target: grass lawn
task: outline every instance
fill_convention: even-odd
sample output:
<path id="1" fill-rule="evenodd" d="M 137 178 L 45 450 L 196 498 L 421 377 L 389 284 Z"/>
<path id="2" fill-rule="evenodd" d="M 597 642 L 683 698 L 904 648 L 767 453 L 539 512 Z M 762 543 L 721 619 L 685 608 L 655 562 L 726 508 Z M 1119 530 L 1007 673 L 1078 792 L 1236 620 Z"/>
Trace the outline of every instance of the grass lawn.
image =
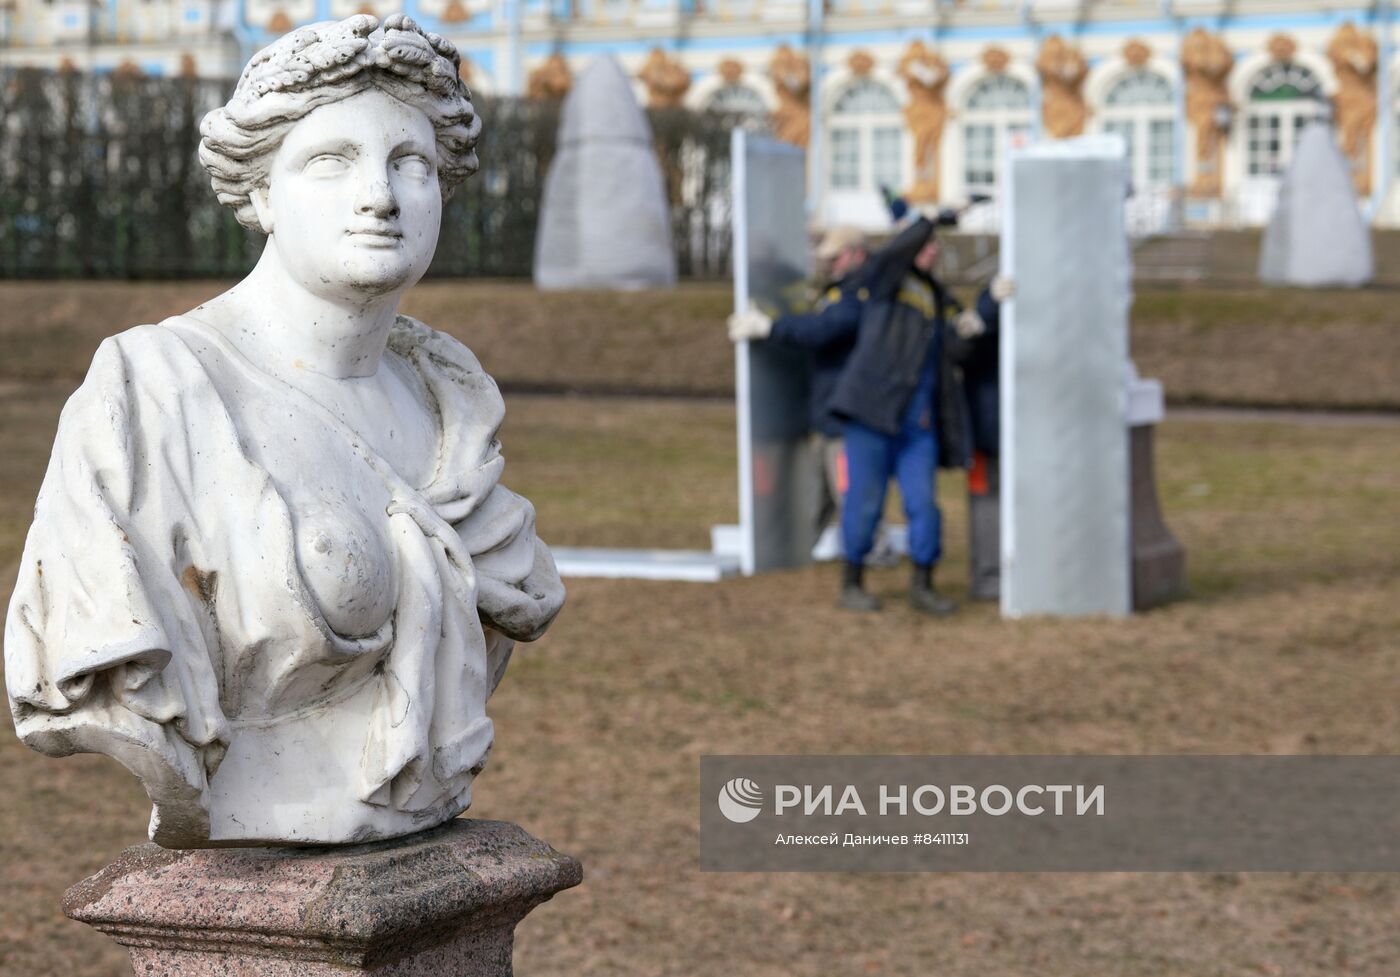
<path id="1" fill-rule="evenodd" d="M 696 869 L 698 758 L 704 753 L 1267 753 L 1392 752 L 1400 738 L 1396 677 L 1400 672 L 1400 425 L 1360 420 L 1312 424 L 1171 420 L 1159 431 L 1163 510 L 1188 551 L 1192 599 L 1128 620 L 1000 620 L 991 607 L 975 605 L 947 622 L 919 618 L 899 603 L 903 572 L 879 571 L 873 581 L 890 606 L 874 620 L 835 610 L 833 568 L 821 567 L 711 585 L 572 580 L 566 611 L 542 642 L 519 650 L 492 705 L 498 748 L 478 785 L 473 815 L 510 819 L 585 862 L 585 884 L 535 911 L 518 932 L 517 969 L 527 975 L 892 975 L 1136 977 L 1359 974 L 1392 977 L 1400 970 L 1400 877 L 1392 875 L 972 875 L 702 874 Z M 705 547 L 710 523 L 735 519 L 731 407 L 712 401 L 511 396 L 504 438 L 507 484 L 536 501 L 542 535 L 553 543 Z M 148 806 L 134 779 L 105 757 L 51 760 L 25 751 L 7 725 L 0 732 L 0 973 L 28 977 L 99 977 L 127 973 L 124 953 L 101 936 L 59 915 L 60 892 L 143 837 Z M 0 590 L 6 593 L 67 384 L 11 384 L 0 386 L 0 437 L 9 463 L 0 470 Z M 950 552 L 944 577 L 955 596 L 966 590 L 961 480 L 944 479 Z"/>
<path id="2" fill-rule="evenodd" d="M 1400 334 L 1394 289 L 1336 290 L 1240 288 L 1139 289 L 1132 314 L 1131 350 L 1142 375 L 1162 379 L 1173 402 L 1261 406 L 1304 406 L 1347 409 L 1400 409 Z M 464 340 L 505 388 L 516 390 L 647 392 L 732 395 L 733 353 L 722 326 L 733 300 L 725 283 L 686 283 L 672 291 L 539 293 L 525 282 L 435 281 L 419 285 L 406 296 L 403 310 Z M 0 282 L 0 379 L 80 381 L 98 341 L 114 331 L 188 310 L 227 287 L 227 282 L 9 282 Z M 970 288 L 958 292 L 971 301 Z"/>

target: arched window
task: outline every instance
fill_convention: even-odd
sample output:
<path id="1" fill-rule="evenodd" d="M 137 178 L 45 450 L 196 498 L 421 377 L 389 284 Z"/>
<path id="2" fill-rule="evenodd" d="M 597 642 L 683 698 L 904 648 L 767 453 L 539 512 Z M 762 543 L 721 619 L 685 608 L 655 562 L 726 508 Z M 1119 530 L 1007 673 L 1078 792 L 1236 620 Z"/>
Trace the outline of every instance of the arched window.
<path id="1" fill-rule="evenodd" d="M 738 83 L 724 85 L 714 91 L 705 102 L 705 108 L 715 111 L 757 116 L 767 114 L 768 110 L 761 94 L 750 86 Z"/>
<path id="2" fill-rule="evenodd" d="M 1280 173 L 1286 167 L 1303 128 L 1316 119 L 1324 107 L 1320 85 L 1312 73 L 1300 65 L 1288 63 L 1275 63 L 1261 71 L 1251 86 L 1247 110 L 1246 133 L 1247 137 L 1246 158 L 1247 174 L 1252 177 L 1272 176 Z"/>
<path id="3" fill-rule="evenodd" d="M 975 83 L 968 95 L 963 115 L 963 170 L 965 189 L 969 192 L 987 192 L 995 189 L 999 181 L 1001 161 L 1008 147 L 1021 143 L 1028 135 L 1032 124 L 1032 112 L 1030 91 L 1024 82 L 1004 74 L 991 74 Z"/>
<path id="4" fill-rule="evenodd" d="M 1173 182 L 1176 138 L 1174 94 L 1171 82 L 1160 74 L 1139 68 L 1123 76 L 1108 90 L 1100 116 L 1104 131 L 1120 135 L 1126 144 L 1132 183 L 1135 190 L 1167 186 Z"/>
<path id="5" fill-rule="evenodd" d="M 905 128 L 898 101 L 889 88 L 869 78 L 861 78 L 848 85 L 838 96 L 832 106 L 829 127 L 829 184 L 833 191 L 877 191 L 883 185 L 899 191 L 905 182 Z"/>

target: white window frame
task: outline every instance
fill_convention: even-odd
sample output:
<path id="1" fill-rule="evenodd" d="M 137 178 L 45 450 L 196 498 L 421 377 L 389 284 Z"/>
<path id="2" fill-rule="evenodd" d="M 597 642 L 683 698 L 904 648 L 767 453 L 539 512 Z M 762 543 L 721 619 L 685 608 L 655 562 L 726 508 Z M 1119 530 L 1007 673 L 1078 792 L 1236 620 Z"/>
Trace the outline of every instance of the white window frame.
<path id="1" fill-rule="evenodd" d="M 713 90 L 706 98 L 703 104 L 703 108 L 727 112 L 735 112 L 751 116 L 760 116 L 767 115 L 769 110 L 762 93 L 754 87 L 739 81 L 721 85 Z M 751 104 L 742 104 L 751 99 Z"/>
<path id="2" fill-rule="evenodd" d="M 1175 182 L 1176 146 L 1182 135 L 1177 129 L 1175 90 L 1169 77 L 1150 68 L 1133 68 L 1120 75 L 1108 88 L 1098 113 L 1098 127 L 1105 132 L 1116 132 L 1125 137 L 1130 161 L 1130 176 L 1134 190 L 1139 191 L 1169 187 Z M 1169 136 L 1165 170 L 1153 174 L 1152 138 L 1153 130 L 1166 126 Z M 1154 87 L 1151 97 L 1132 96 L 1123 101 L 1124 86 L 1140 84 L 1150 78 Z"/>
<path id="3" fill-rule="evenodd" d="M 1243 119 L 1246 180 L 1280 178 L 1288 165 L 1303 128 L 1317 120 L 1324 107 L 1322 82 L 1310 69 L 1296 63 L 1268 65 L 1252 79 Z M 1261 127 L 1275 123 L 1278 131 L 1278 150 L 1267 159 L 1260 159 L 1257 154 L 1255 134 Z M 1256 94 L 1265 86 L 1289 83 L 1308 93 L 1299 97 L 1283 99 L 1260 98 Z"/>
<path id="4" fill-rule="evenodd" d="M 972 84 L 963 100 L 959 129 L 962 140 L 962 158 L 958 161 L 964 193 L 996 193 L 1002 181 L 1001 167 L 1008 150 L 1018 136 L 1029 137 L 1034 128 L 1034 107 L 1030 87 L 1021 79 L 1009 74 L 987 74 Z M 991 181 L 975 179 L 970 167 L 969 151 L 972 130 L 991 128 Z M 1022 99 L 1018 104 L 975 104 L 979 98 L 991 93 L 996 88 L 1018 91 Z"/>
<path id="5" fill-rule="evenodd" d="M 827 118 L 827 188 L 834 194 L 879 194 L 882 179 L 896 192 L 902 192 L 908 180 L 911 150 L 907 128 L 895 91 L 880 80 L 864 77 L 849 82 L 833 98 Z M 835 179 L 841 171 L 837 166 L 838 143 L 855 143 L 855 178 L 853 183 L 838 186 Z M 891 172 L 879 173 L 875 149 L 878 134 L 886 135 L 896 133 L 896 162 Z M 886 103 L 877 107 L 853 105 L 864 94 L 872 95 Z"/>

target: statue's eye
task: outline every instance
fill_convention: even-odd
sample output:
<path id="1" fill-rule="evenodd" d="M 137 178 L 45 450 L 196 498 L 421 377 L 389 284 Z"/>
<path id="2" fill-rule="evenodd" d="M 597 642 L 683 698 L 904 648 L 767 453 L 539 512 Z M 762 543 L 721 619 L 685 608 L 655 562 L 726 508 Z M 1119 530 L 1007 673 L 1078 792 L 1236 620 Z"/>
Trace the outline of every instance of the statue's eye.
<path id="1" fill-rule="evenodd" d="M 348 162 L 344 157 L 332 154 L 325 154 L 315 157 L 308 161 L 303 168 L 303 174 L 315 177 L 331 177 L 340 175 L 346 172 L 349 166 Z"/>
<path id="2" fill-rule="evenodd" d="M 393 164 L 397 172 L 406 177 L 417 180 L 425 180 L 429 178 L 432 172 L 431 164 L 425 157 L 417 155 L 398 157 Z"/>

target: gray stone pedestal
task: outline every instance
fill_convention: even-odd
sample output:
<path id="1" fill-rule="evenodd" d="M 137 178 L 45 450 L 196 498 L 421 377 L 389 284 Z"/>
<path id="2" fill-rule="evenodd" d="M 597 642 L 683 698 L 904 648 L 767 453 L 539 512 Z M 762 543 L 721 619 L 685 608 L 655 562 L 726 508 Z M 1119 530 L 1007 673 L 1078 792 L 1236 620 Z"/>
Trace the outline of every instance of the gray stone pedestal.
<path id="1" fill-rule="evenodd" d="M 1133 608 L 1139 612 L 1184 596 L 1186 589 L 1184 549 L 1167 526 L 1162 513 L 1156 487 L 1154 456 L 1154 424 L 1144 424 L 1131 427 L 1132 570 Z"/>
<path id="2" fill-rule="evenodd" d="M 581 865 L 508 822 L 457 819 L 427 832 L 391 841 L 351 847 L 166 850 L 151 843 L 131 848 L 98 874 L 72 887 L 63 898 L 66 915 L 95 927 L 129 949 L 135 973 L 141 977 L 339 977 L 362 973 L 398 977 L 505 977 L 512 973 L 513 929 L 524 916 L 555 893 L 581 882 Z"/>
<path id="3" fill-rule="evenodd" d="M 1000 472 L 999 459 L 980 455 L 968 480 L 969 490 L 968 496 L 970 555 L 970 595 L 974 601 L 997 601 L 1000 596 Z"/>

